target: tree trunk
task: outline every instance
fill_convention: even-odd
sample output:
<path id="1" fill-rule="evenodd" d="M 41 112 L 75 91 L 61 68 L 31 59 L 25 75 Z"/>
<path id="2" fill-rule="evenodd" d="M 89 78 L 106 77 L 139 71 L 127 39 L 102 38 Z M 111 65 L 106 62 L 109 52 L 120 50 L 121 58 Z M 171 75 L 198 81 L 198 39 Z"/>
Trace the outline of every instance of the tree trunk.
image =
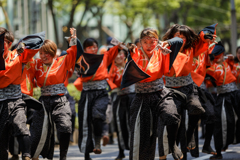
<path id="1" fill-rule="evenodd" d="M 58 47 L 62 47 L 61 46 L 59 43 L 59 39 L 57 25 L 56 18 L 55 14 L 53 10 L 53 0 L 48 0 L 48 5 L 50 9 L 53 19 L 54 27 L 55 36 L 56 42 Z"/>
<path id="2" fill-rule="evenodd" d="M 4 7 L 1 1 L 0 2 L 0 7 L 1 7 L 5 17 L 5 21 L 7 25 L 7 29 L 12 32 L 12 29 L 10 24 L 9 19 L 7 12 Z"/>

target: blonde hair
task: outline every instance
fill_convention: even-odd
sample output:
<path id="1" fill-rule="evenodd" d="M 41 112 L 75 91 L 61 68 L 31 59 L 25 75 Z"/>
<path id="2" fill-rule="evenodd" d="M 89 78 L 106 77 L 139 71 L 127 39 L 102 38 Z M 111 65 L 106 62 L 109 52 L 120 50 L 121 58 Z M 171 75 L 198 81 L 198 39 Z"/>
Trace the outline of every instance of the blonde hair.
<path id="1" fill-rule="evenodd" d="M 140 39 L 145 38 L 143 37 L 148 36 L 152 38 L 156 38 L 158 41 L 158 33 L 156 29 L 150 28 L 146 28 L 141 32 L 140 36 Z"/>
<path id="2" fill-rule="evenodd" d="M 49 40 L 45 40 L 42 46 L 39 51 L 41 54 L 41 52 L 45 52 L 51 55 L 52 58 L 53 56 L 53 59 L 56 55 L 57 50 L 57 46 L 53 41 Z"/>

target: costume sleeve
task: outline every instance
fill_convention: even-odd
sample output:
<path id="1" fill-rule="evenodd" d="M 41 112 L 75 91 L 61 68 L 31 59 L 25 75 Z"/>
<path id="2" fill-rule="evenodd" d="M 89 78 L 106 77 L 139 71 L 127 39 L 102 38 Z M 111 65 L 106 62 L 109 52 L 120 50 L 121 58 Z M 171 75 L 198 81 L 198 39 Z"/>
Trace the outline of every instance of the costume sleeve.
<path id="1" fill-rule="evenodd" d="M 68 49 L 67 49 L 66 53 L 67 52 L 66 58 L 65 61 L 65 67 L 69 70 L 75 66 L 77 53 L 77 46 L 75 45 L 76 46 L 72 46 Z"/>
<path id="2" fill-rule="evenodd" d="M 22 63 L 26 63 L 30 61 L 39 50 L 40 49 L 25 49 L 23 52 L 23 54 L 22 52 L 19 58 L 21 62 L 22 60 Z M 15 52 L 18 52 L 16 50 L 15 48 Z"/>
<path id="3" fill-rule="evenodd" d="M 109 66 L 113 61 L 116 57 L 118 53 L 118 46 L 113 46 L 115 47 L 110 48 L 110 50 L 105 52 L 104 55 L 105 56 L 107 56 L 107 66 Z"/>
<path id="4" fill-rule="evenodd" d="M 208 67 L 206 71 L 206 75 L 207 74 L 212 77 L 216 80 L 220 77 L 219 76 L 216 71 L 216 69 L 214 65 L 213 65 L 209 67 Z"/>
<path id="5" fill-rule="evenodd" d="M 234 64 L 234 60 L 226 59 L 225 62 L 230 66 L 231 70 L 233 70 Z"/>
<path id="6" fill-rule="evenodd" d="M 206 52 L 209 47 L 209 45 L 206 41 L 204 37 L 204 33 L 202 32 L 201 32 L 200 37 L 198 43 L 195 43 L 197 44 L 193 47 L 194 51 L 193 54 L 194 52 L 194 57 L 196 57 L 200 55 L 202 53 Z"/>

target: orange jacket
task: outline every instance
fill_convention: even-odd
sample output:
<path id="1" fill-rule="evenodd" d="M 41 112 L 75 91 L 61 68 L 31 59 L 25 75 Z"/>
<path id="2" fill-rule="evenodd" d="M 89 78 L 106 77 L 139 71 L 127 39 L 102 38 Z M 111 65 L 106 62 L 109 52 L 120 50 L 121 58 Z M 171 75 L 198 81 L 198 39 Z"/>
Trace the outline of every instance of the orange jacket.
<path id="1" fill-rule="evenodd" d="M 74 81 L 73 85 L 74 83 L 74 86 L 78 89 L 76 90 L 82 91 L 83 89 L 82 81 L 80 77 L 79 77 Z"/>
<path id="2" fill-rule="evenodd" d="M 47 78 L 45 86 L 57 84 L 64 83 L 68 76 L 69 71 L 72 69 L 75 64 L 77 52 L 77 48 L 76 46 L 72 46 L 67 50 L 67 54 L 63 56 L 61 56 L 54 60 L 52 67 Z M 33 76 L 36 80 L 39 87 L 43 87 L 45 79 L 46 76 L 49 69 L 49 66 L 44 65 L 41 59 L 37 59 L 32 63 L 30 63 L 30 67 L 31 66 L 28 70 L 29 73 L 33 75 L 32 78 Z"/>
<path id="3" fill-rule="evenodd" d="M 140 82 L 140 83 L 145 82 L 149 82 L 154 81 L 160 78 L 162 78 L 164 72 L 165 66 L 167 67 L 165 68 L 169 68 L 169 66 L 165 65 L 165 58 L 163 54 L 162 54 L 160 50 L 157 50 L 153 51 L 152 57 L 149 59 L 147 55 L 144 53 L 143 53 L 141 49 L 137 49 L 137 47 L 133 50 L 135 51 L 130 53 L 134 61 L 138 66 L 141 70 L 148 74 L 150 77 L 141 81 Z"/>
<path id="4" fill-rule="evenodd" d="M 187 76 L 192 70 L 193 57 L 196 57 L 203 53 L 208 49 L 209 45 L 206 41 L 205 43 L 204 34 L 200 34 L 199 42 L 192 48 L 186 49 L 182 52 L 179 52 L 169 72 L 165 73 L 165 76 L 174 77 L 172 76 L 178 77 L 183 76 Z M 170 55 L 169 54 L 165 57 L 168 59 L 170 59 Z"/>
<path id="5" fill-rule="evenodd" d="M 240 83 L 240 62 L 236 63 L 235 64 L 234 60 L 231 60 L 227 59 L 226 62 L 230 65 L 232 72 L 232 73 L 236 78 L 236 83 Z"/>
<path id="6" fill-rule="evenodd" d="M 33 58 L 24 66 L 23 75 L 22 73 L 22 78 L 21 89 L 22 93 L 26 94 L 30 96 L 33 96 L 33 88 L 35 87 L 34 85 L 34 81 L 31 79 L 35 78 L 33 76 L 35 75 L 30 74 L 28 71 L 28 70 L 31 66 L 31 63 L 34 63 L 34 59 Z"/>
<path id="7" fill-rule="evenodd" d="M 124 67 L 119 67 L 114 64 L 116 63 L 112 63 L 112 65 L 109 72 L 109 80 L 110 80 L 115 84 L 117 88 L 121 86 L 122 77 L 123 75 Z"/>
<path id="8" fill-rule="evenodd" d="M 23 53 L 19 56 L 18 55 L 16 49 L 12 51 L 8 51 L 7 56 L 5 60 L 5 70 L 1 70 L 0 73 L 0 88 L 4 88 L 12 84 L 18 85 L 22 83 L 22 64 L 25 63 L 26 63 L 31 60 L 33 56 L 37 53 L 39 49 L 34 50 L 30 49 L 25 49 Z"/>
<path id="9" fill-rule="evenodd" d="M 216 81 L 216 85 L 219 86 L 223 85 L 224 84 L 232 83 L 232 82 L 236 81 L 236 79 L 234 75 L 232 74 L 231 69 L 227 62 L 225 61 L 221 64 L 214 63 L 211 67 L 210 66 L 207 70 L 207 74 L 208 74 L 213 77 Z"/>
<path id="10" fill-rule="evenodd" d="M 211 47 L 211 48 L 207 50 L 203 53 L 198 56 L 198 57 L 193 59 L 192 70 L 191 74 L 192 78 L 196 85 L 197 84 L 199 87 L 203 82 L 206 75 L 207 67 L 208 66 L 212 65 L 210 63 L 209 57 L 208 57 L 209 55 L 212 51 L 214 47 Z"/>

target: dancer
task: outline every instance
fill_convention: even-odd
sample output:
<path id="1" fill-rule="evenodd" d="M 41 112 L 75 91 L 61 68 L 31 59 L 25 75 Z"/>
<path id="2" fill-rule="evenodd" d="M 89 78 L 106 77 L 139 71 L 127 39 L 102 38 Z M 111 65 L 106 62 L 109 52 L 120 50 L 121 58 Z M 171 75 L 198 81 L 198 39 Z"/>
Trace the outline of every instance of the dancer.
<path id="1" fill-rule="evenodd" d="M 64 94 L 67 92 L 64 82 L 68 76 L 69 71 L 72 69 L 75 64 L 77 55 L 77 40 L 75 34 L 74 28 L 70 28 L 71 35 L 69 46 L 71 46 L 66 52 L 68 53 L 55 59 L 57 48 L 56 44 L 50 40 L 45 40 L 43 45 L 39 52 L 40 52 L 40 59 L 36 59 L 33 64 L 32 62 L 28 71 L 36 80 L 38 86 L 41 87 L 41 96 L 38 100 L 45 106 L 40 111 L 36 113 L 34 120 L 37 121 L 38 119 L 41 123 L 36 123 L 36 125 L 32 125 L 31 129 L 32 137 L 31 136 L 32 144 L 32 149 L 33 159 L 38 159 L 38 156 L 41 155 L 45 158 L 52 159 L 54 151 L 54 123 L 56 124 L 56 127 L 59 134 L 60 154 L 60 160 L 66 160 L 67 153 L 69 145 L 70 135 L 72 131 L 71 114 L 70 106 L 69 102 Z M 44 115 L 47 114 L 48 118 L 45 122 Z M 39 136 L 41 138 L 39 141 Z"/>
<path id="2" fill-rule="evenodd" d="M 31 144 L 29 136 L 30 134 L 28 129 L 26 125 L 26 120 L 25 109 L 24 109 L 26 105 L 22 99 L 22 95 L 20 85 L 22 81 L 22 72 L 23 64 L 28 62 L 39 50 L 43 43 L 45 34 L 43 33 L 28 36 L 20 40 L 17 47 L 14 51 L 8 51 L 11 45 L 14 40 L 13 34 L 4 28 L 0 27 L 0 35 L 4 37 L 4 41 L 1 45 L 4 43 L 4 50 L 3 57 L 5 61 L 5 70 L 0 71 L 0 82 L 1 80 L 0 89 L 0 125 L 0 155 L 1 159 L 6 160 L 8 159 L 8 144 L 9 136 L 13 131 L 13 134 L 18 140 L 22 154 L 22 160 L 30 160 L 30 152 Z"/>
<path id="3" fill-rule="evenodd" d="M 225 50 L 222 44 L 220 43 L 216 44 L 211 54 L 212 59 L 214 59 L 212 66 L 207 69 L 207 74 L 214 78 L 217 88 L 218 95 L 214 109 L 216 119 L 215 123 L 214 140 L 217 154 L 209 158 L 212 159 L 222 159 L 221 150 L 226 150 L 229 144 L 235 144 L 240 142 L 239 131 L 239 106 L 240 92 L 237 88 L 235 83 L 236 79 L 234 75 L 232 74 L 231 69 L 227 62 L 223 58 L 224 52 Z"/>
<path id="4" fill-rule="evenodd" d="M 123 90 L 120 90 L 120 87 L 123 73 L 125 65 L 125 61 L 127 53 L 125 50 L 121 50 L 113 63 L 109 72 L 110 76 L 109 80 L 112 80 L 114 84 L 116 84 L 118 88 L 114 90 L 117 90 L 117 97 L 113 104 L 114 122 L 115 122 L 114 127 L 115 125 L 118 141 L 118 145 L 119 153 L 116 159 L 114 160 L 121 160 L 125 158 L 124 151 L 125 149 L 129 150 L 130 130 L 129 124 L 130 118 L 130 106 L 135 95 L 135 87 L 136 86 L 132 85 L 128 87 Z"/>
<path id="5" fill-rule="evenodd" d="M 80 151 L 85 154 L 85 160 L 91 159 L 89 153 L 93 152 L 96 154 L 101 154 L 102 150 L 101 149 L 100 141 L 102 136 L 103 130 L 103 125 L 106 118 L 106 111 L 109 100 L 108 98 L 107 87 L 108 87 L 106 79 L 108 78 L 107 68 L 114 60 L 118 53 L 118 46 L 113 47 L 108 51 L 101 55 L 97 55 L 98 48 L 98 44 L 96 40 L 92 38 L 88 38 L 83 42 L 83 47 L 85 54 L 81 55 L 77 62 L 80 67 L 78 71 L 79 75 L 81 75 L 81 80 L 83 85 L 83 89 L 80 100 L 78 105 L 79 127 L 79 141 L 78 143 Z"/>
<path id="6" fill-rule="evenodd" d="M 205 110 L 205 112 L 201 117 L 201 121 L 203 121 L 206 126 L 205 137 L 205 139 L 202 151 L 203 153 L 212 154 L 216 154 L 216 153 L 212 148 L 210 145 L 214 130 L 215 115 L 214 110 L 215 100 L 211 93 L 208 91 L 204 82 L 205 76 L 206 76 L 207 66 L 209 67 L 211 65 L 210 62 L 209 55 L 212 51 L 215 45 L 211 45 L 208 50 L 201 54 L 197 57 L 194 57 L 193 62 L 193 66 L 191 74 L 194 82 L 197 86 L 198 91 L 199 95 L 199 99 L 202 106 Z M 195 137 L 197 140 L 198 142 L 198 137 Z"/>
<path id="7" fill-rule="evenodd" d="M 173 98 L 177 93 L 172 90 L 163 87 L 162 75 L 169 70 L 169 61 L 165 61 L 164 55 L 162 54 L 163 50 L 157 50 L 155 49 L 158 44 L 158 35 L 156 29 L 146 28 L 141 32 L 140 37 L 141 49 L 136 48 L 138 47 L 129 46 L 130 55 L 128 57 L 128 61 L 124 73 L 122 83 L 122 87 L 124 88 L 129 85 L 135 83 L 135 87 L 136 95 L 133 100 L 130 109 L 130 128 L 131 132 L 130 151 L 130 160 L 135 159 L 154 159 L 155 155 L 156 139 L 157 120 L 159 116 L 166 126 L 169 132 L 169 143 L 170 148 L 173 153 L 174 159 L 181 159 L 183 156 L 180 150 L 176 147 L 174 147 L 175 141 L 175 133 L 177 130 L 177 126 L 179 122 L 179 116 L 177 112 L 176 107 L 174 103 Z M 180 50 L 183 40 L 180 38 L 173 38 L 175 39 L 163 42 L 164 45 L 170 43 L 178 45 Z M 141 75 L 145 75 L 142 79 Z"/>
<path id="8" fill-rule="evenodd" d="M 184 159 L 186 159 L 186 155 L 187 149 L 191 150 L 196 147 L 193 134 L 199 120 L 201 114 L 205 112 L 204 108 L 201 105 L 198 95 L 197 87 L 194 85 L 191 74 L 192 69 L 193 57 L 196 57 L 207 50 L 209 46 L 209 42 L 215 42 L 215 28 L 216 24 L 207 27 L 202 30 L 198 35 L 189 27 L 185 25 L 174 24 L 165 34 L 162 39 L 167 40 L 174 37 L 179 37 L 183 39 L 183 44 L 178 54 L 174 63 L 169 72 L 165 73 L 165 79 L 166 81 L 165 86 L 169 88 L 173 88 L 178 91 L 179 91 L 187 96 L 187 99 L 180 99 L 176 97 L 174 99 L 174 104 L 176 105 L 178 112 L 181 116 L 181 122 L 178 133 L 178 140 L 181 144 L 181 149 L 184 155 Z M 187 109 L 189 118 L 187 133 L 185 133 L 185 117 L 186 111 Z M 160 159 L 165 159 L 167 151 L 164 154 L 164 146 L 159 149 Z M 162 130 L 159 134 L 163 134 L 163 126 Z M 160 144 L 163 144 L 163 142 L 159 141 Z M 160 127 L 164 124 L 160 123 Z M 188 137 L 183 137 L 186 135 Z M 169 134 L 169 132 L 166 133 Z"/>

